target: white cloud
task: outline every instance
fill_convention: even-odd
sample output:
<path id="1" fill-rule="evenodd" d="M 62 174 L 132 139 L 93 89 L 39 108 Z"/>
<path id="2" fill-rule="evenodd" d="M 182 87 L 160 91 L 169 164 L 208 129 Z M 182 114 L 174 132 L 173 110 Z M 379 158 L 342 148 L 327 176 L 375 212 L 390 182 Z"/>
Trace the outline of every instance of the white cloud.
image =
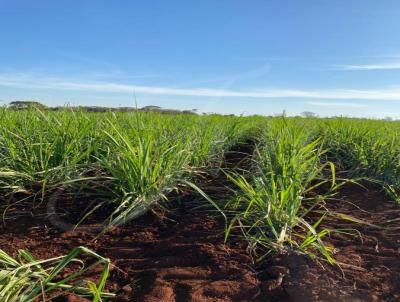
<path id="1" fill-rule="evenodd" d="M 307 101 L 306 104 L 307 104 L 320 107 L 339 108 L 365 108 L 370 106 L 363 104 L 348 102 L 323 102 Z"/>
<path id="2" fill-rule="evenodd" d="M 160 95 L 179 96 L 213 97 L 270 98 L 288 98 L 346 100 L 383 100 L 400 101 L 400 87 L 379 89 L 317 89 L 313 90 L 285 89 L 239 90 L 232 89 L 198 88 L 177 88 L 154 86 L 129 85 L 110 82 L 100 82 L 74 81 L 49 77 L 41 77 L 24 74 L 0 74 L 0 86 L 5 86 L 26 89 L 35 89 L 81 91 L 113 93 L 136 93 Z"/>
<path id="3" fill-rule="evenodd" d="M 375 64 L 355 65 L 337 65 L 335 69 L 344 70 L 354 71 L 361 70 L 399 70 L 400 68 L 400 62 L 393 62 L 391 63 Z"/>

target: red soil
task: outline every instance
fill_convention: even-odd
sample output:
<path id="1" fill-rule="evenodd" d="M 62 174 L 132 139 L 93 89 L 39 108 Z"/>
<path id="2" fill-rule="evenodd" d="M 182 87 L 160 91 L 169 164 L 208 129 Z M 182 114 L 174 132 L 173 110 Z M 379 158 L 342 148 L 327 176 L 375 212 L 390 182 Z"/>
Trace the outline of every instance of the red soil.
<path id="1" fill-rule="evenodd" d="M 219 232 L 219 224 L 205 212 L 193 210 L 186 202 L 171 215 L 177 221 L 163 220 L 150 214 L 125 227 L 120 227 L 93 241 L 97 233 L 93 232 L 91 227 L 82 227 L 79 231 L 62 233 L 39 219 L 20 219 L 10 222 L 1 231 L 2 235 L 0 241 L 0 247 L 13 255 L 19 249 L 29 249 L 37 258 L 47 258 L 67 253 L 74 247 L 83 245 L 95 250 L 102 255 L 111 258 L 116 267 L 112 272 L 108 287 L 119 294 L 118 301 L 250 301 L 257 296 L 260 283 L 250 265 L 250 260 L 244 251 L 228 247 L 223 244 Z M 69 301 L 76 301 L 70 296 Z"/>
<path id="2" fill-rule="evenodd" d="M 365 189 L 354 185 L 349 185 L 341 190 L 337 200 L 327 204 L 328 208 L 342 214 L 348 215 L 362 220 L 364 224 L 351 222 L 341 219 L 330 217 L 326 218 L 323 227 L 345 231 L 354 235 L 332 232 L 329 238 L 324 239 L 325 244 L 335 248 L 335 259 L 339 262 L 340 268 L 323 264 L 323 267 L 303 256 L 289 255 L 277 255 L 263 265 L 267 276 L 272 266 L 281 266 L 286 269 L 281 288 L 283 295 L 276 301 L 400 301 L 400 206 L 387 201 L 383 193 L 374 188 Z"/>
<path id="3" fill-rule="evenodd" d="M 167 302 L 195 301 L 199 302 L 252 301 L 400 301 L 400 206 L 385 201 L 383 194 L 374 189 L 368 190 L 353 185 L 341 190 L 340 201 L 331 202 L 329 207 L 341 213 L 351 215 L 372 224 L 381 225 L 389 220 L 398 219 L 380 228 L 348 222 L 334 218 L 326 218 L 325 226 L 336 228 L 358 230 L 363 235 L 355 236 L 334 233 L 325 241 L 336 248 L 336 259 L 342 263 L 341 270 L 324 263 L 324 267 L 301 255 L 276 255 L 269 259 L 260 267 L 253 266 L 244 248 L 238 244 L 229 246 L 223 245 L 222 226 L 209 212 L 198 208 L 200 198 L 191 196 L 183 197 L 184 202 L 169 213 L 167 219 L 161 219 L 153 214 L 149 214 L 124 227 L 120 227 L 95 240 L 96 231 L 88 225 L 76 231 L 62 232 L 52 226 L 45 217 L 34 218 L 24 216 L 9 220 L 0 231 L 0 247 L 14 256 L 18 249 L 27 249 L 39 258 L 47 258 L 67 253 L 76 246 L 84 245 L 111 259 L 114 265 L 107 287 L 118 294 L 116 301 Z M 84 301 L 71 295 L 66 301 Z"/>

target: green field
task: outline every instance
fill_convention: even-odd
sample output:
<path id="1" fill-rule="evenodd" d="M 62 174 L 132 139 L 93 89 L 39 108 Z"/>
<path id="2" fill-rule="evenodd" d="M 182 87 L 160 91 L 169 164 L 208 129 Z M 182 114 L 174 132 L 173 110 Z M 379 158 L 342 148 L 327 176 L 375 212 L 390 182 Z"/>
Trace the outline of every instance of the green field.
<path id="1" fill-rule="evenodd" d="M 37 110 L 13 110 L 0 108 L 0 203 L 4 224 L 16 214 L 11 209 L 20 203 L 31 204 L 33 208 L 46 206 L 60 191 L 69 192 L 73 199 L 85 199 L 82 214 L 72 223 L 82 225 L 94 219 L 104 226 L 97 232 L 100 237 L 118 227 L 128 224 L 149 212 L 161 208 L 171 208 L 170 202 L 184 192 L 190 191 L 204 200 L 208 211 L 222 221 L 225 243 L 239 242 L 247 244 L 247 251 L 255 263 L 261 263 L 273 254 L 297 252 L 329 265 L 338 265 L 332 246 L 324 243 L 325 238 L 335 232 L 350 232 L 346 230 L 325 228 L 322 224 L 327 217 L 338 217 L 337 213 L 325 208 L 348 183 L 358 186 L 370 184 L 390 201 L 400 203 L 400 122 L 346 118 L 238 117 L 234 116 L 169 114 L 142 112 L 109 112 L 105 113 Z M 53 292 L 72 291 L 79 295 L 92 296 L 93 301 L 107 300 L 106 283 L 109 261 L 87 249 L 82 249 L 99 260 L 104 268 L 102 277 L 96 281 L 82 281 L 76 289 L 73 285 L 85 271 L 75 275 L 58 277 L 61 268 L 77 257 L 78 253 L 59 259 L 37 260 L 25 250 L 13 258 L 4 252 L 0 253 L 0 301 L 35 301 Z M 207 193 L 205 181 L 211 174 L 224 180 L 232 193 L 228 198 L 216 198 Z M 240 168 L 226 165 L 226 155 L 244 147 L 251 150 L 246 156 L 247 160 Z M 345 216 L 355 224 L 363 224 L 361 219 Z M 61 198 L 56 207 L 63 207 Z"/>

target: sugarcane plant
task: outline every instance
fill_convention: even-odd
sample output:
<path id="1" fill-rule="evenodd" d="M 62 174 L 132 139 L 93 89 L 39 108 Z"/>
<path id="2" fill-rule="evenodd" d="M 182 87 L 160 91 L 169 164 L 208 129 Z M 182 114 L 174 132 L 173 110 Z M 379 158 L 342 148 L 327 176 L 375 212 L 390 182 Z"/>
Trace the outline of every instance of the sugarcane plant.
<path id="1" fill-rule="evenodd" d="M 26 250 L 19 250 L 18 254 L 16 258 L 12 257 L 4 251 L 0 249 L 0 301 L 5 302 L 20 302 L 43 301 L 48 301 L 67 293 L 71 293 L 84 297 L 91 298 L 93 302 L 101 302 L 114 297 L 114 294 L 105 292 L 105 286 L 110 270 L 110 260 L 99 255 L 91 250 L 84 247 L 77 247 L 67 255 L 44 260 L 38 260 Z M 84 279 L 85 275 L 97 266 L 102 266 L 102 271 L 99 279 L 97 283 L 91 280 Z M 80 256 L 84 255 L 93 258 L 90 265 L 86 265 Z M 73 271 L 64 277 L 63 270 L 74 265 Z"/>

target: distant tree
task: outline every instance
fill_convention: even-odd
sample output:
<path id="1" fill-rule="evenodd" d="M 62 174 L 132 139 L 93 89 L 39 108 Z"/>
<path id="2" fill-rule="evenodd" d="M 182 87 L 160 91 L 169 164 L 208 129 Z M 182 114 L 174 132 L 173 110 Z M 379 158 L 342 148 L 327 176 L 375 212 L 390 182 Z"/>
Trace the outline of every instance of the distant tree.
<path id="1" fill-rule="evenodd" d="M 313 112 L 309 111 L 305 111 L 301 113 L 302 116 L 308 118 L 314 117 L 318 116 Z"/>
<path id="2" fill-rule="evenodd" d="M 388 116 L 383 119 L 386 121 L 393 121 L 393 118 Z"/>
<path id="3" fill-rule="evenodd" d="M 150 105 L 148 106 L 146 106 L 140 109 L 140 110 L 147 111 L 157 111 L 162 110 L 162 108 L 158 106 Z"/>
<path id="4" fill-rule="evenodd" d="M 44 105 L 39 102 L 35 101 L 12 101 L 8 106 L 8 108 L 15 109 L 24 109 L 35 108 L 44 109 L 48 107 Z"/>

